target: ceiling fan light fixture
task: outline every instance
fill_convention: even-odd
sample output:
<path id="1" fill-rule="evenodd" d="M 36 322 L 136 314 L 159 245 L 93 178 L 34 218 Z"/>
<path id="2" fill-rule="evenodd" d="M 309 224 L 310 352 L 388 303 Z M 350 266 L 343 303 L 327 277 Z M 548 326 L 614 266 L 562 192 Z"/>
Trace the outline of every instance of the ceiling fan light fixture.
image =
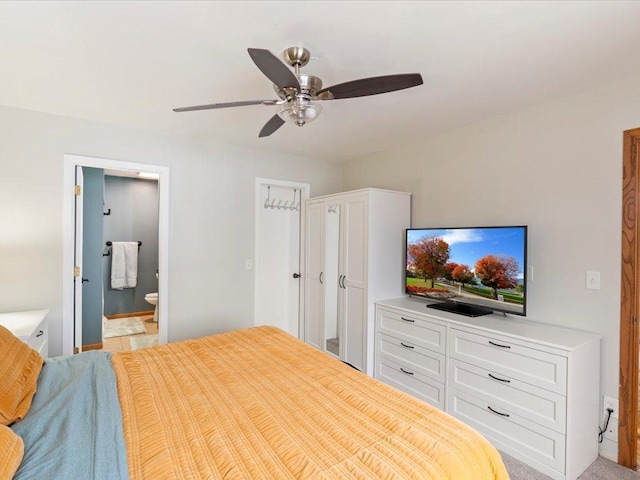
<path id="1" fill-rule="evenodd" d="M 308 123 L 316 119 L 322 111 L 322 106 L 317 102 L 312 101 L 308 99 L 298 97 L 294 100 L 283 104 L 279 107 L 278 115 L 285 121 L 299 126 L 303 126 Z"/>

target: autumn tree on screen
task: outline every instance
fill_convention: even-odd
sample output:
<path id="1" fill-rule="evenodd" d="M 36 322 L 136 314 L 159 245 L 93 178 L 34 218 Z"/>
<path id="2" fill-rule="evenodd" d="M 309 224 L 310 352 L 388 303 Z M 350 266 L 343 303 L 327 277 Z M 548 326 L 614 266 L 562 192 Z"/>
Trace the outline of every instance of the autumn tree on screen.
<path id="1" fill-rule="evenodd" d="M 408 258 L 415 270 L 415 274 L 426 281 L 431 280 L 431 288 L 433 288 L 435 279 L 444 275 L 444 268 L 449 258 L 449 246 L 447 242 L 437 237 L 427 237 L 408 245 Z"/>
<path id="2" fill-rule="evenodd" d="M 461 264 L 463 265 L 457 265 L 455 269 L 453 270 L 452 275 L 454 281 L 462 283 L 463 288 L 466 284 L 474 282 L 474 274 L 467 265 Z"/>
<path id="3" fill-rule="evenodd" d="M 449 262 L 445 264 L 443 273 L 442 277 L 451 282 L 454 281 L 453 274 L 453 272 L 458 265 L 457 263 L 453 262 Z"/>
<path id="4" fill-rule="evenodd" d="M 519 269 L 518 264 L 514 257 L 488 255 L 476 261 L 475 270 L 475 275 L 480 279 L 482 284 L 488 287 L 492 288 L 492 294 L 493 298 L 497 299 L 497 289 L 503 289 L 514 288 L 518 285 L 517 278 Z"/>

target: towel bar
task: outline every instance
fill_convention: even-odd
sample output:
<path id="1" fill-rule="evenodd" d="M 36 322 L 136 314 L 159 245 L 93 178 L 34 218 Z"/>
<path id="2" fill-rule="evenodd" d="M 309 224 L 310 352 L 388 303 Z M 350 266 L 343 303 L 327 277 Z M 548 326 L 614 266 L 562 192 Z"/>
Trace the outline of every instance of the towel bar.
<path id="1" fill-rule="evenodd" d="M 111 252 L 109 250 L 107 253 L 103 253 L 102 255 L 103 257 L 110 256 L 111 254 Z M 106 244 L 107 247 L 111 247 L 112 245 L 112 241 L 107 241 Z M 142 244 L 142 242 L 140 241 L 138 241 L 138 246 L 139 248 Z"/>

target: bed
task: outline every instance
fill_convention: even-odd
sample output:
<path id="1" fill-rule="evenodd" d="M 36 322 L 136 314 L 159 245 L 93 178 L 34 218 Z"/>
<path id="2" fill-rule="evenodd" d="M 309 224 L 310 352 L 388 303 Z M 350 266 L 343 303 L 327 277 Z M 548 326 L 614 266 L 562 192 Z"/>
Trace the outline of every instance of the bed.
<path id="1" fill-rule="evenodd" d="M 498 451 L 477 432 L 445 413 L 365 375 L 276 328 L 265 325 L 141 350 L 111 354 L 92 351 L 71 357 L 42 360 L 33 351 L 14 354 L 12 348 L 21 348 L 6 330 L 0 330 L 0 363 L 21 363 L 22 374 L 0 366 L 0 385 L 13 385 L 27 392 L 23 398 L 7 402 L 8 391 L 0 394 L 0 450 L 15 452 L 2 468 L 18 479 L 44 478 L 51 479 L 86 478 L 115 480 L 126 479 L 309 479 L 386 478 L 497 480 L 509 479 Z M 14 420 L 5 404 L 17 405 L 17 416 Z"/>

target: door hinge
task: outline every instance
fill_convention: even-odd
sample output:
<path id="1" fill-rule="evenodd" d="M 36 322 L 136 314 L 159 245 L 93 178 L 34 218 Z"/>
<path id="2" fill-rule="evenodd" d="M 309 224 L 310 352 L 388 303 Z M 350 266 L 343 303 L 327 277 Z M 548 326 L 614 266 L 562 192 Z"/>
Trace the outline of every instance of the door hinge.
<path id="1" fill-rule="evenodd" d="M 74 277 L 78 277 L 80 274 L 80 268 L 79 266 L 75 266 L 74 269 Z"/>
<path id="2" fill-rule="evenodd" d="M 81 186 L 79 185 L 75 185 L 75 195 L 77 196 L 81 195 Z"/>
<path id="3" fill-rule="evenodd" d="M 80 352 L 78 347 L 74 347 L 73 352 L 73 354 L 76 354 L 80 353 Z"/>

